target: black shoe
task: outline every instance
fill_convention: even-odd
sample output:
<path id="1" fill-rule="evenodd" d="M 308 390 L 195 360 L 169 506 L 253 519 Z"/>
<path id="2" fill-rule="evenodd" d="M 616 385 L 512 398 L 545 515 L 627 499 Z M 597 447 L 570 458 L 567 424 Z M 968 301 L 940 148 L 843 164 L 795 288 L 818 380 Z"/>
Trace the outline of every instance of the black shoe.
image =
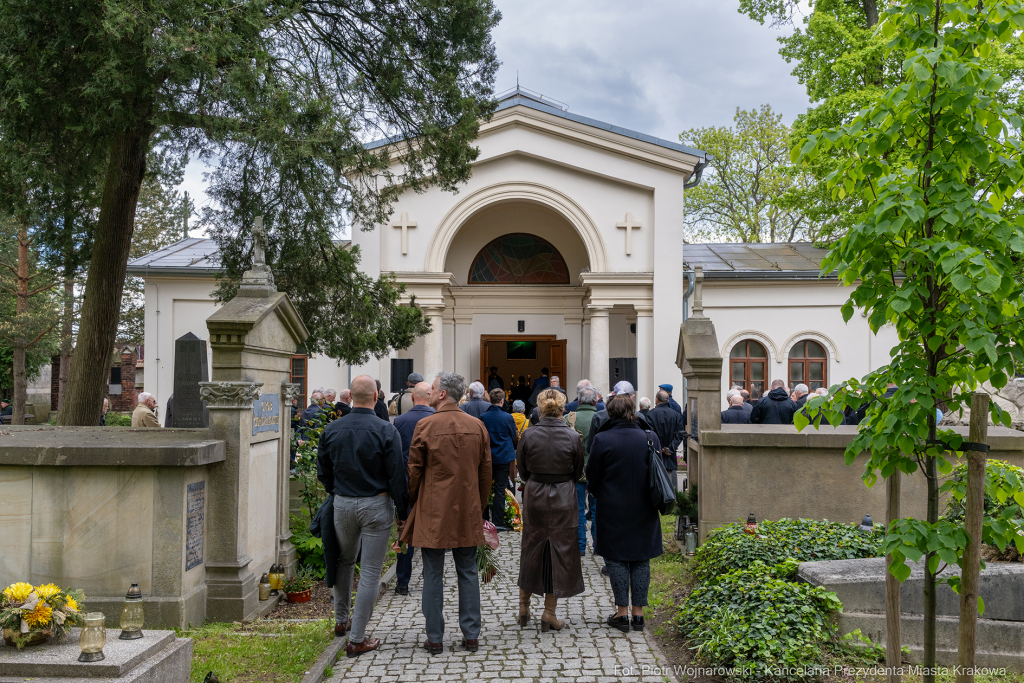
<path id="1" fill-rule="evenodd" d="M 501 532 L 509 532 L 513 530 L 512 528 L 504 526 L 496 526 L 496 531 Z"/>
<path id="2" fill-rule="evenodd" d="M 609 575 L 609 571 L 607 567 L 608 566 L 602 566 L 600 573 L 604 576 L 608 577 Z"/>
<path id="3" fill-rule="evenodd" d="M 586 555 L 586 549 L 584 548 L 580 550 L 580 555 L 581 557 L 585 557 Z"/>
<path id="4" fill-rule="evenodd" d="M 643 615 L 633 615 L 631 621 L 631 626 L 633 631 L 643 631 L 645 623 Z"/>
<path id="5" fill-rule="evenodd" d="M 610 615 L 607 620 L 608 625 L 619 630 L 624 633 L 628 633 L 630 629 L 630 620 L 629 616 L 624 616 L 618 617 L 614 615 Z"/>
<path id="6" fill-rule="evenodd" d="M 409 595 L 409 589 L 408 584 L 397 584 L 395 588 L 395 593 L 399 595 Z"/>

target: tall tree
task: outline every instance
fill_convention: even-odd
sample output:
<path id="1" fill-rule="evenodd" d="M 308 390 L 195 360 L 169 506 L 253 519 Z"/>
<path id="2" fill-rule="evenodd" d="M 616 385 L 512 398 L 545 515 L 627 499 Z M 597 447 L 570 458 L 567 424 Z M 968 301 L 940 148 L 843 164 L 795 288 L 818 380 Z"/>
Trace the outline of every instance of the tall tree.
<path id="1" fill-rule="evenodd" d="M 51 293 L 55 283 L 47 271 L 39 268 L 37 255 L 33 244 L 35 236 L 25 219 L 9 218 L 0 219 L 0 244 L 4 245 L 0 252 L 0 298 L 6 299 L 6 305 L 0 307 L 0 340 L 10 348 L 13 385 L 12 424 L 24 424 L 28 378 L 34 375 L 47 357 L 45 351 L 52 351 L 53 343 L 52 333 L 57 324 L 57 313 Z M 34 350 L 44 352 L 32 354 Z"/>
<path id="2" fill-rule="evenodd" d="M 798 204 L 790 197 L 807 182 L 806 174 L 794 167 L 790 159 L 791 131 L 768 104 L 758 110 L 745 111 L 738 108 L 734 117 L 735 127 L 711 127 L 688 130 L 679 137 L 682 141 L 707 152 L 712 160 L 704 182 L 686 194 L 687 214 L 694 225 L 686 238 L 691 241 L 786 242 L 814 240 L 817 234 L 816 225 L 809 221 Z"/>
<path id="3" fill-rule="evenodd" d="M 947 452 L 964 450 L 961 435 L 937 427 L 936 406 L 942 403 L 955 410 L 968 406 L 973 389 L 986 380 L 998 389 L 1005 386 L 1024 357 L 1024 288 L 1017 276 L 1024 253 L 1024 211 L 1012 199 L 1024 190 L 1023 119 L 1001 103 L 1005 80 L 989 66 L 992 53 L 1016 40 L 1024 22 L 1024 7 L 1015 0 L 990 0 L 984 3 L 911 0 L 888 7 L 879 26 L 887 55 L 903 55 L 902 79 L 845 125 L 812 134 L 793 154 L 802 161 L 835 154 L 841 160 L 828 182 L 835 197 L 856 196 L 868 208 L 823 262 L 823 272 L 837 271 L 842 284 L 855 287 L 842 312 L 847 321 L 858 307 L 864 310 L 874 330 L 891 323 L 900 335 L 889 365 L 830 390 L 828 420 L 838 423 L 837 405 L 860 403 L 859 395 L 881 394 L 888 382 L 899 386 L 892 398 L 874 401 L 846 454 L 848 465 L 863 451 L 870 454 L 864 477 L 870 486 L 878 477 L 920 471 L 927 485 L 927 520 L 898 519 L 888 527 L 884 550 L 894 558 L 889 570 L 903 582 L 911 572 L 903 561 L 925 559 L 924 604 L 924 661 L 926 683 L 933 683 L 936 648 L 936 577 L 940 562 L 963 565 L 966 529 L 939 517 L 939 475 L 951 472 Z M 1009 425 L 1009 416 L 993 401 L 991 411 L 995 422 Z M 1007 528 L 993 523 L 988 530 L 1007 542 Z M 812 411 L 823 399 L 811 400 Z"/>
<path id="4" fill-rule="evenodd" d="M 323 214 L 311 223 L 326 227 L 346 211 L 362 226 L 383 222 L 399 186 L 420 190 L 431 183 L 451 189 L 467 178 L 477 151 L 471 146 L 481 118 L 493 112 L 492 85 L 497 63 L 490 32 L 500 17 L 491 0 L 398 0 L 384 4 L 347 0 L 184 0 L 177 2 L 105 0 L 11 0 L 0 5 L 0 134 L 18 141 L 38 136 L 51 143 L 58 129 L 100 143 L 108 154 L 70 381 L 58 419 L 59 424 L 95 424 L 99 415 L 105 370 L 115 337 L 138 199 L 148 155 L 158 134 L 173 150 L 202 158 L 220 157 L 223 171 L 237 178 L 268 178 L 278 196 L 297 187 L 330 202 L 310 209 Z M 395 137 L 403 164 L 400 174 L 390 172 L 393 147 L 367 148 L 362 141 L 380 135 Z M 234 215 L 235 226 L 248 226 L 245 215 Z"/>

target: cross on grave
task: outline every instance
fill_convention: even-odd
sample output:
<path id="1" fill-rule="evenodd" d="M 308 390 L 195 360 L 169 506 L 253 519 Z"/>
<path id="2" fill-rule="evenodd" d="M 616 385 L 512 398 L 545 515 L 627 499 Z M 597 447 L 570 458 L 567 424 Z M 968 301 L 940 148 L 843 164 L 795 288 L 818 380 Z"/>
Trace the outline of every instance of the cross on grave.
<path id="1" fill-rule="evenodd" d="M 641 223 L 633 218 L 632 213 L 627 212 L 625 216 L 625 221 L 623 222 L 617 223 L 616 228 L 625 229 L 625 252 L 627 256 L 631 255 L 632 247 L 632 230 L 641 228 Z"/>
<path id="2" fill-rule="evenodd" d="M 694 270 L 695 272 L 695 283 L 694 300 L 692 312 L 692 317 L 704 317 L 703 308 L 702 293 L 704 277 L 702 265 L 697 265 Z"/>
<path id="3" fill-rule="evenodd" d="M 408 229 L 417 227 L 417 223 L 409 221 L 408 214 L 407 212 L 402 212 L 399 221 L 393 222 L 392 226 L 396 228 L 401 228 L 401 246 L 402 254 L 405 255 L 408 253 Z"/>
<path id="4" fill-rule="evenodd" d="M 264 247 L 266 239 L 263 223 L 263 215 L 255 216 L 253 228 L 253 250 L 254 254 L 253 261 L 253 266 L 262 265 L 266 265 Z"/>

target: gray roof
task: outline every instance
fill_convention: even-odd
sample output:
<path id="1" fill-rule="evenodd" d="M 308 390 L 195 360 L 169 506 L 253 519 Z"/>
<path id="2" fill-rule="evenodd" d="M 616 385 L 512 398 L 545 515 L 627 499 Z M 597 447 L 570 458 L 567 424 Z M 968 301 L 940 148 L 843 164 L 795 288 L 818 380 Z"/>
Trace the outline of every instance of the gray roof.
<path id="1" fill-rule="evenodd" d="M 699 157 L 703 160 L 707 156 L 705 152 L 673 142 L 590 118 L 571 113 L 561 104 L 517 86 L 511 90 L 499 95 L 499 103 L 496 111 L 500 111 L 516 106 L 523 106 L 569 120 L 618 134 L 630 138 Z M 373 149 L 404 140 L 406 136 L 399 135 L 370 142 L 366 145 L 366 149 Z M 408 137 L 416 137 L 411 133 Z"/>
<path id="2" fill-rule="evenodd" d="M 217 243 L 212 238 L 187 238 L 139 258 L 129 261 L 127 270 L 128 274 L 137 276 L 156 275 L 178 275 L 213 276 L 223 271 L 219 261 Z M 350 244 L 350 240 L 337 240 L 335 244 L 346 245 Z"/>
<path id="3" fill-rule="evenodd" d="M 693 269 L 700 264 L 707 278 L 736 279 L 770 279 L 774 278 L 797 279 L 818 279 L 821 268 L 821 263 L 828 253 L 827 249 L 813 247 L 813 243 L 795 243 L 748 244 L 744 243 L 685 244 L 683 248 L 684 268 Z"/>

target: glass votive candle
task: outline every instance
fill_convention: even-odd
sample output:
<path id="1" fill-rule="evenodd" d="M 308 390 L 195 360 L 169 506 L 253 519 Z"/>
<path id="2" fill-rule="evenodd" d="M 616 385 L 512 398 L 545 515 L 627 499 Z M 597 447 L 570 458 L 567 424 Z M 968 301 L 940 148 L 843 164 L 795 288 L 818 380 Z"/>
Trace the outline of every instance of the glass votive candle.
<path id="1" fill-rule="evenodd" d="M 81 653 L 77 661 L 84 662 L 94 662 L 103 660 L 105 657 L 102 650 L 106 643 L 105 618 L 103 613 L 97 612 L 91 612 L 84 615 L 84 625 L 80 634 L 79 641 Z"/>
<path id="2" fill-rule="evenodd" d="M 118 638 L 123 640 L 138 639 L 143 637 L 142 628 L 144 621 L 144 614 L 143 599 L 138 585 L 133 583 L 126 596 L 120 620 L 121 633 Z"/>

